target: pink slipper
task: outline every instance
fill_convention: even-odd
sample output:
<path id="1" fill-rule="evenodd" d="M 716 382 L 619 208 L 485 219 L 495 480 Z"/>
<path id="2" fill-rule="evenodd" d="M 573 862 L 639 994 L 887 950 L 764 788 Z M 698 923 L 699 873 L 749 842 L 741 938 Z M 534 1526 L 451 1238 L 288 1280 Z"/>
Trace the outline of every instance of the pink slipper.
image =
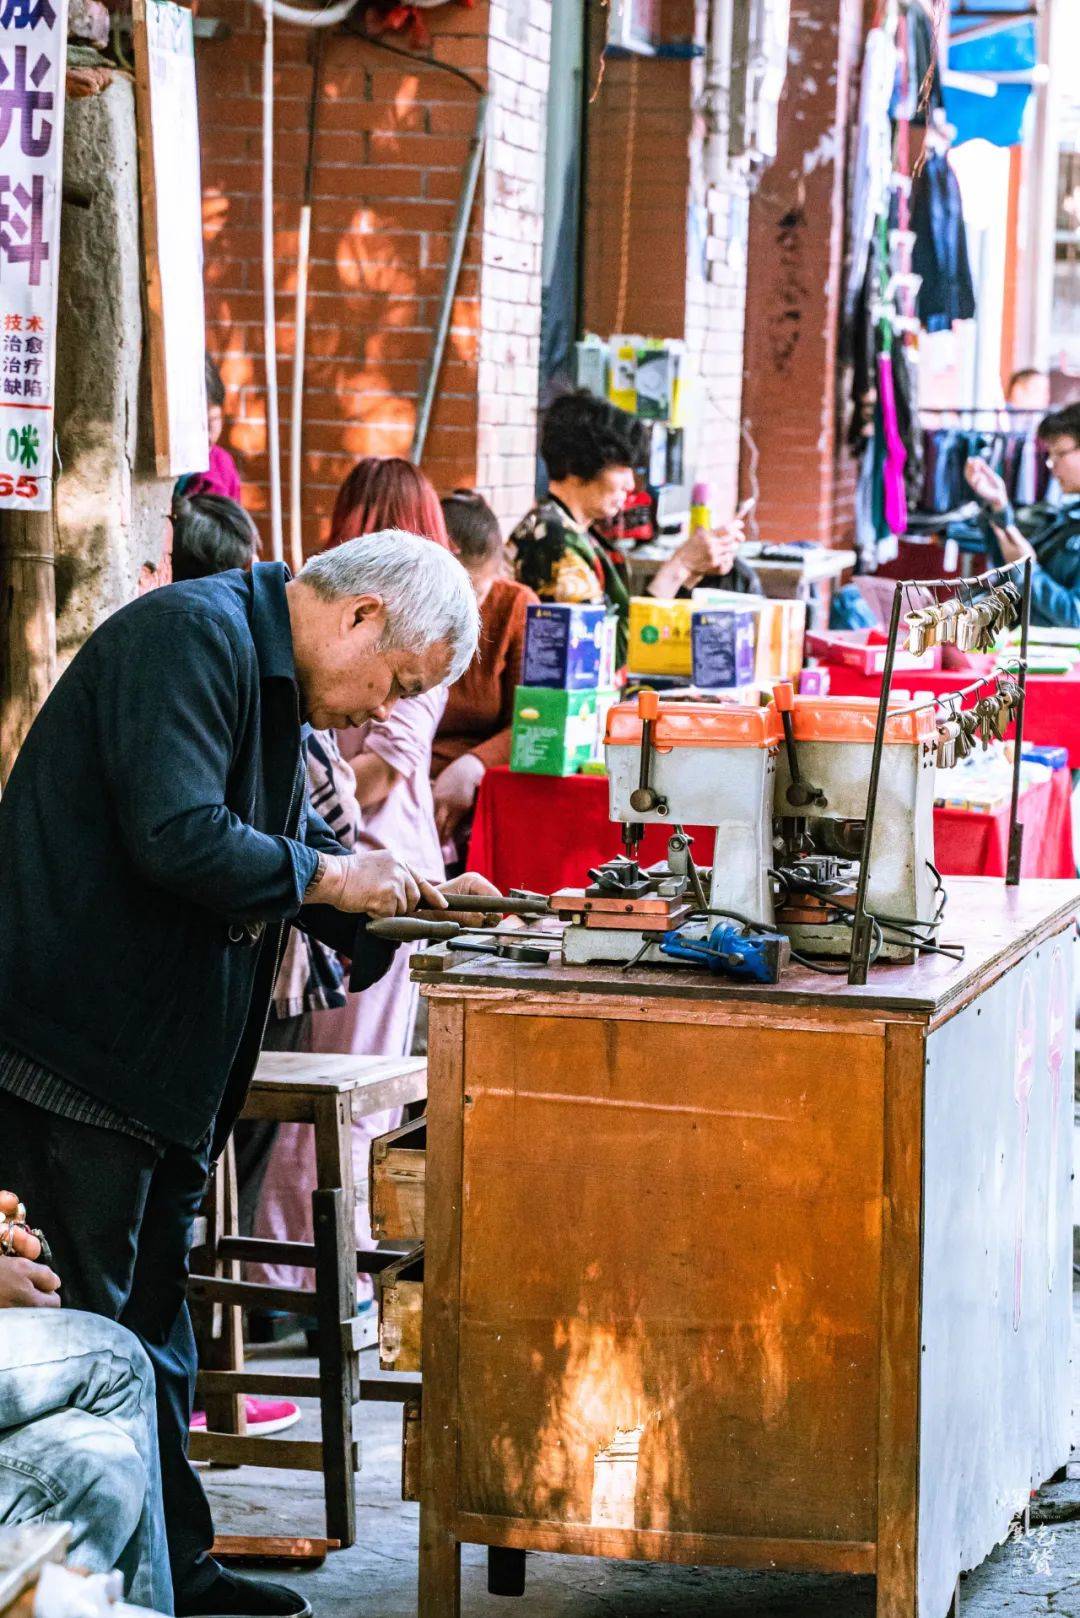
<path id="1" fill-rule="evenodd" d="M 301 1413 L 299 1408 L 293 1401 L 245 1396 L 245 1410 L 248 1434 L 252 1436 L 265 1436 L 288 1429 L 299 1421 Z M 196 1409 L 191 1416 L 190 1431 L 203 1432 L 207 1429 L 206 1412 Z"/>

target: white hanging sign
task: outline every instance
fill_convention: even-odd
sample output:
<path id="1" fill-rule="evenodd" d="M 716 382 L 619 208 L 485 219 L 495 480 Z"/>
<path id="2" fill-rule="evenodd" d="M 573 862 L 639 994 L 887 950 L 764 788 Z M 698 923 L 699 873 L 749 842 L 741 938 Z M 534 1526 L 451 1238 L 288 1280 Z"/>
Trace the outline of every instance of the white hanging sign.
<path id="1" fill-rule="evenodd" d="M 0 7 L 0 509 L 50 510 L 52 498 L 56 312 L 59 267 L 68 0 L 2 0 Z"/>

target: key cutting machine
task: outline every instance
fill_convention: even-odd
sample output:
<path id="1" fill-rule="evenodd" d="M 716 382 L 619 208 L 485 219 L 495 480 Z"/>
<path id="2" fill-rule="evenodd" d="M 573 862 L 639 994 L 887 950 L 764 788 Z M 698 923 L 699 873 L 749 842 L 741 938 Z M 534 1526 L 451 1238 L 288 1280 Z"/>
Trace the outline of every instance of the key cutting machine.
<path id="1" fill-rule="evenodd" d="M 609 712 L 606 745 L 611 818 L 623 824 L 626 854 L 589 873 L 592 881 L 583 889 L 566 889 L 552 896 L 551 909 L 569 922 L 563 941 L 563 959 L 572 965 L 599 961 L 652 964 L 686 961 L 774 982 L 787 955 L 774 929 L 771 877 L 775 775 L 783 733 L 776 708 L 660 701 L 647 690 L 636 703 L 616 706 Z M 645 873 L 634 857 L 647 824 L 671 826 L 667 867 Z M 715 827 L 711 873 L 699 871 L 683 826 Z"/>
<path id="2" fill-rule="evenodd" d="M 562 958 L 568 963 L 696 964 L 764 982 L 776 981 L 791 948 L 808 956 L 841 957 L 849 955 L 877 706 L 871 699 L 795 698 L 790 685 L 781 685 L 765 708 L 660 700 L 651 691 L 610 711 L 606 741 L 611 818 L 622 823 L 625 854 L 590 872 L 590 885 L 553 894 L 550 908 L 566 920 Z M 933 943 L 944 897 L 933 861 L 933 802 L 937 736 L 933 711 L 904 708 L 888 716 L 868 891 L 868 908 L 876 918 L 874 959 L 911 960 L 919 943 Z M 671 826 L 666 866 L 642 870 L 635 857 L 647 824 Z M 711 869 L 699 869 L 684 827 L 712 827 Z"/>
<path id="3" fill-rule="evenodd" d="M 796 950 L 810 955 L 847 956 L 851 948 L 851 924 L 864 835 L 867 797 L 878 705 L 876 699 L 795 697 L 790 685 L 779 685 L 773 693 L 785 734 L 775 782 L 773 865 L 777 884 L 776 919 Z M 933 813 L 938 729 L 932 708 L 898 707 L 887 717 L 867 889 L 867 909 L 880 926 L 875 957 L 909 962 L 916 956 L 916 942 L 933 943 L 945 896 L 934 863 Z"/>

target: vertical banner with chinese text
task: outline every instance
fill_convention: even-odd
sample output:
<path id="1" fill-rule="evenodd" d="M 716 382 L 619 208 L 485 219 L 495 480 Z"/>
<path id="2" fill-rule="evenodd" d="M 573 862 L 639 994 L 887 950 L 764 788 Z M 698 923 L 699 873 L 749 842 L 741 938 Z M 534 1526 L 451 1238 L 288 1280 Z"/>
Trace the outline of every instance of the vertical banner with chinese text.
<path id="1" fill-rule="evenodd" d="M 144 246 L 145 250 L 155 451 L 158 475 L 171 477 L 207 469 L 209 451 L 205 381 L 205 326 L 199 129 L 191 10 L 170 0 L 132 0 Z"/>
<path id="2" fill-rule="evenodd" d="M 59 263 L 68 0 L 4 0 L 0 19 L 0 401 L 0 509 L 49 510 L 52 503 L 55 339 Z"/>

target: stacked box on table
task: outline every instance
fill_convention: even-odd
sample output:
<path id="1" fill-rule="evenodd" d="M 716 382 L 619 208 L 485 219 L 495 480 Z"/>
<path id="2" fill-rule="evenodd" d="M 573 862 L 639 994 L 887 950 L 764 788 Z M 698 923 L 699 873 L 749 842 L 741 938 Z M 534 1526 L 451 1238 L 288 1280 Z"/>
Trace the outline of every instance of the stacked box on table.
<path id="1" fill-rule="evenodd" d="M 522 665 L 521 684 L 527 687 L 579 691 L 597 689 L 604 673 L 605 654 L 611 634 L 608 624 L 608 611 L 604 604 L 541 603 L 528 606 Z"/>
<path id="2" fill-rule="evenodd" d="M 691 600 L 667 600 L 651 597 L 636 597 L 631 599 L 629 610 L 627 666 L 634 675 L 665 675 L 690 677 L 692 669 L 691 640 Z"/>
<path id="3" fill-rule="evenodd" d="M 692 676 L 694 685 L 708 690 L 731 689 L 748 684 L 754 680 L 757 618 L 756 612 L 739 608 L 739 596 L 733 594 L 730 605 L 711 607 L 694 607 L 691 617 Z"/>
<path id="4" fill-rule="evenodd" d="M 559 776 L 572 775 L 598 756 L 602 738 L 602 725 L 616 694 L 612 691 L 585 690 L 575 691 L 545 687 L 520 686 L 516 689 L 512 734 L 510 767 L 515 772 Z"/>

